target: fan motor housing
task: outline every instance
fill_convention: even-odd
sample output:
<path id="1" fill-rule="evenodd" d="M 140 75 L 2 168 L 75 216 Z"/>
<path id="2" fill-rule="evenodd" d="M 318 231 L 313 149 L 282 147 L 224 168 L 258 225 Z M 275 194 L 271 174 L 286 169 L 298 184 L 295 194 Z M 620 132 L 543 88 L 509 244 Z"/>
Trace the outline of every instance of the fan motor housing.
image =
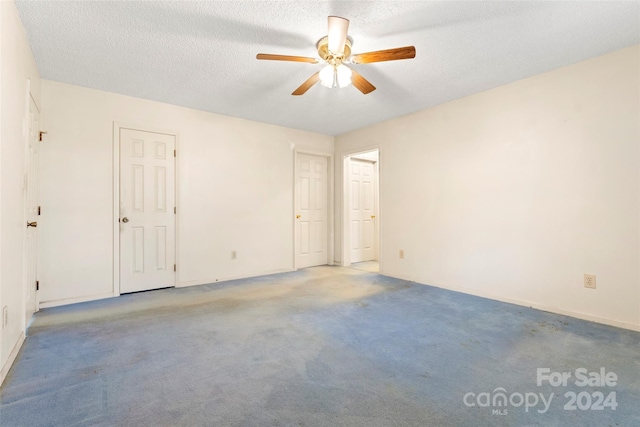
<path id="1" fill-rule="evenodd" d="M 348 36 L 345 42 L 344 50 L 343 54 L 338 57 L 331 53 L 328 49 L 328 36 L 325 36 L 318 41 L 316 45 L 319 56 L 324 60 L 328 62 L 336 61 L 336 62 L 340 63 L 351 55 L 352 39 Z"/>

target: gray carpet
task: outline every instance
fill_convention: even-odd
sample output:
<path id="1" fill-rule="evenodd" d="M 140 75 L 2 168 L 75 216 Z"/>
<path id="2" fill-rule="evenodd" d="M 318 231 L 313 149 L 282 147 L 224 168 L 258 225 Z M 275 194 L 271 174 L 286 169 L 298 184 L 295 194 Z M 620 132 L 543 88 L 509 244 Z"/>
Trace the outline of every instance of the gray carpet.
<path id="1" fill-rule="evenodd" d="M 36 315 L 22 350 L 0 393 L 0 425 L 5 426 L 533 426 L 640 426 L 640 334 L 623 330 L 346 268 L 318 267 L 296 272 L 183 289 L 168 289 L 43 310 Z M 573 375 L 566 386 L 536 385 L 536 368 L 573 372 L 582 367 L 598 372 L 601 367 L 618 375 L 617 385 L 577 386 Z M 599 391 L 606 397 L 615 394 L 616 410 L 610 397 L 602 409 L 591 408 L 600 400 Z M 581 396 L 575 410 L 571 409 L 571 393 Z M 550 400 L 547 411 L 539 396 Z M 501 391 L 508 399 L 502 403 Z"/>

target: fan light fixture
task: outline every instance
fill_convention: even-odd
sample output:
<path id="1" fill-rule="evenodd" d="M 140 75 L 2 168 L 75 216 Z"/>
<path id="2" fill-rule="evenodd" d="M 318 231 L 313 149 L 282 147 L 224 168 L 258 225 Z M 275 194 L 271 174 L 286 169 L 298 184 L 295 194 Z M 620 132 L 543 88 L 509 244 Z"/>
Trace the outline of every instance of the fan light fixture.
<path id="1" fill-rule="evenodd" d="M 346 66 L 342 64 L 337 65 L 339 66 L 328 65 L 323 68 L 319 73 L 320 83 L 324 86 L 328 88 L 332 88 L 337 87 L 342 88 L 346 87 L 351 84 L 352 71 Z"/>

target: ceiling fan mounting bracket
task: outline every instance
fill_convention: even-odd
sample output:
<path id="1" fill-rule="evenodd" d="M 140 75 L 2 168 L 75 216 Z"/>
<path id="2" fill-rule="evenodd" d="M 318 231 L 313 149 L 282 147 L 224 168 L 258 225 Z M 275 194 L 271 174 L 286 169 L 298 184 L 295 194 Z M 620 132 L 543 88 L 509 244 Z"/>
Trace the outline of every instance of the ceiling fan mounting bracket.
<path id="1" fill-rule="evenodd" d="M 329 51 L 328 46 L 328 36 L 325 36 L 316 43 L 316 47 L 318 52 L 319 57 L 328 63 L 335 66 L 339 65 L 343 62 L 348 59 L 351 54 L 352 40 L 350 37 L 347 37 L 344 47 L 344 53 L 337 55 Z"/>

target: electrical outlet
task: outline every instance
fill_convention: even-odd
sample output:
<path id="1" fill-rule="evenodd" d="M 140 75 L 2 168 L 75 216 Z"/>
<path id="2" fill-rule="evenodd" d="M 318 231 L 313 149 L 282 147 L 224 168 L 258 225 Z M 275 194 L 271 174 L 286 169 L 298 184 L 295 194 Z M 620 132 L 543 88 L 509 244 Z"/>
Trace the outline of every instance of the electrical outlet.
<path id="1" fill-rule="evenodd" d="M 233 260 L 237 259 L 237 252 L 236 250 L 232 250 L 231 253 L 231 259 Z"/>
<path id="2" fill-rule="evenodd" d="M 585 288 L 596 289 L 596 276 L 591 274 L 584 274 L 584 286 Z"/>
<path id="3" fill-rule="evenodd" d="M 8 306 L 4 306 L 2 310 L 2 327 L 4 328 L 7 326 L 8 322 Z"/>
<path id="4" fill-rule="evenodd" d="M 405 258 L 405 254 L 404 250 L 399 250 L 399 257 L 400 259 L 404 259 Z"/>

